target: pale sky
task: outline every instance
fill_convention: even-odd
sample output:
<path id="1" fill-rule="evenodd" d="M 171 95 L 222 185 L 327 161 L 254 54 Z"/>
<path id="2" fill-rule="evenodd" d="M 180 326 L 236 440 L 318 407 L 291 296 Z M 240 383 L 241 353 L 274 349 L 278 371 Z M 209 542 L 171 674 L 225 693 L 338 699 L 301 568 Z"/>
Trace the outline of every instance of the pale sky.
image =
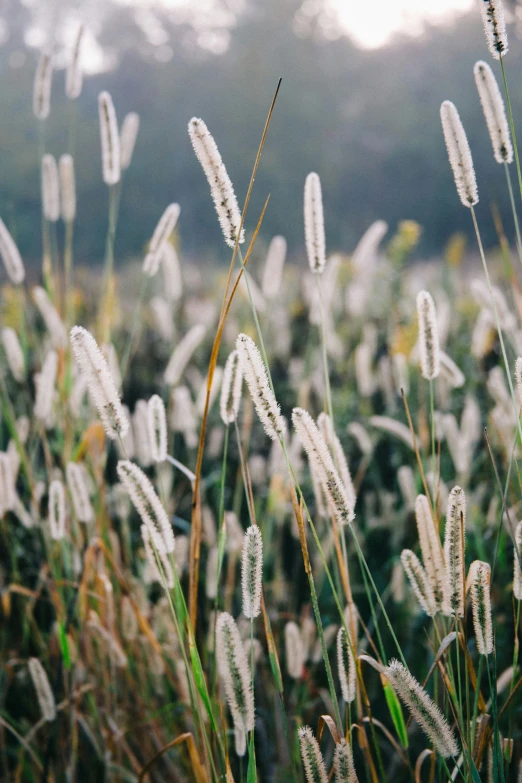
<path id="1" fill-rule="evenodd" d="M 415 35 L 421 34 L 425 23 L 442 24 L 469 10 L 477 0 L 326 0 L 326 7 L 330 12 L 322 25 L 324 34 L 337 37 L 340 24 L 358 45 L 367 48 L 376 48 L 386 43 L 395 33 L 406 32 Z M 168 40 L 168 35 L 155 16 L 154 8 L 159 2 L 172 10 L 179 21 L 189 20 L 199 32 L 198 44 L 217 53 L 226 49 L 230 29 L 233 25 L 235 11 L 241 10 L 245 0 L 228 0 L 224 5 L 213 0 L 115 0 L 125 5 L 136 7 L 136 20 L 158 52 L 158 59 L 168 60 L 172 53 Z M 76 11 L 83 0 L 65 0 L 64 5 L 69 1 L 71 13 L 60 29 L 50 32 L 45 0 L 24 0 L 25 4 L 33 6 L 35 14 L 34 25 L 26 31 L 25 40 L 30 47 L 41 48 L 49 37 L 55 36 L 65 44 L 70 40 L 78 26 L 80 17 Z M 86 32 L 83 45 L 83 63 L 87 72 L 106 70 L 109 56 L 103 52 L 96 38 L 96 26 L 91 23 Z M 307 34 L 308 21 L 313 19 L 325 0 L 303 0 L 294 25 L 296 34 Z M 2 41 L 2 21 L 0 17 L 0 45 Z M 39 10 L 42 18 L 45 23 L 39 24 Z"/>
<path id="2" fill-rule="evenodd" d="M 374 47 L 383 45 L 393 33 L 406 30 L 418 34 L 422 32 L 423 23 L 427 21 L 437 23 L 443 22 L 456 13 L 461 13 L 469 10 L 473 4 L 473 0 L 330 0 L 344 26 L 357 42 L 366 47 Z"/>

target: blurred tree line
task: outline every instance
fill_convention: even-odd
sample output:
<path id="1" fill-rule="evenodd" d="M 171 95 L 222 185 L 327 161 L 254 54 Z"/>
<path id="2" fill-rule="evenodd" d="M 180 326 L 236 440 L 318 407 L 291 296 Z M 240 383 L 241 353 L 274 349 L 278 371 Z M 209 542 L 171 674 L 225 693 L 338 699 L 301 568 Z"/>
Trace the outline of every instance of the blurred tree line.
<path id="1" fill-rule="evenodd" d="M 286 235 L 292 255 L 303 252 L 302 192 L 306 173 L 315 169 L 322 178 L 328 250 L 351 251 L 364 230 L 378 217 L 389 221 L 392 227 L 402 218 L 414 219 L 423 226 L 422 251 L 427 255 L 440 251 L 455 231 L 470 233 L 470 216 L 457 200 L 440 128 L 439 105 L 445 97 L 455 101 L 466 127 L 475 162 L 481 199 L 478 210 L 487 244 L 496 242 L 490 204 L 495 200 L 505 218 L 507 235 L 512 238 L 503 168 L 494 163 L 471 71 L 476 59 L 489 59 L 477 10 L 448 26 L 428 28 L 423 38 L 402 37 L 380 50 L 362 51 L 347 36 L 327 37 L 312 18 L 306 35 L 297 35 L 295 21 L 301 0 L 246 0 L 228 30 L 229 44 L 219 55 L 199 46 L 197 33 L 187 20 L 178 24 L 162 6 L 148 12 L 161 35 L 147 33 L 135 7 L 105 4 L 103 26 L 96 36 L 105 51 L 118 54 L 117 64 L 110 71 L 87 78 L 76 111 L 75 156 L 77 165 L 78 213 L 76 252 L 78 262 L 99 263 L 103 257 L 108 196 L 101 180 L 97 102 L 101 88 L 111 92 L 120 120 L 131 109 L 141 114 L 141 127 L 133 163 L 125 178 L 116 249 L 118 260 L 140 255 L 165 205 L 174 200 L 181 204 L 180 243 L 183 254 L 202 259 L 227 258 L 204 177 L 192 152 L 186 128 L 191 116 L 202 116 L 213 133 L 242 203 L 271 98 L 280 75 L 283 81 L 255 187 L 247 226 L 252 229 L 267 195 L 271 196 L 262 232 L 265 239 L 278 232 Z M 0 47 L 0 213 L 13 229 L 28 262 L 40 254 L 38 135 L 31 111 L 32 83 L 38 53 L 23 44 L 34 10 L 16 0 L 6 0 L 9 31 Z M 51 115 L 46 132 L 46 147 L 57 156 L 68 149 L 71 108 L 64 96 L 64 70 L 55 72 Z M 512 30 L 506 65 L 516 118 L 522 118 L 522 47 Z M 95 15 L 100 4 L 82 3 Z"/>

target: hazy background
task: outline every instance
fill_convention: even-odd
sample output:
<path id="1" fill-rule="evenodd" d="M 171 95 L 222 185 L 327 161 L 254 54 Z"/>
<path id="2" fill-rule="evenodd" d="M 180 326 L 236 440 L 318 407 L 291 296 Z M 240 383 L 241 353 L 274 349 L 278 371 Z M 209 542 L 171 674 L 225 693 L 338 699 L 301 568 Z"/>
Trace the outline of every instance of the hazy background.
<path id="1" fill-rule="evenodd" d="M 291 256 L 303 250 L 302 195 L 305 174 L 314 169 L 322 178 L 328 249 L 350 252 L 364 230 L 377 218 L 388 220 L 392 229 L 399 219 L 414 219 L 423 225 L 422 252 L 426 257 L 442 251 L 452 232 L 471 229 L 469 214 L 457 201 L 438 119 L 440 102 L 447 97 L 456 103 L 468 133 L 476 167 L 481 200 L 478 209 L 486 243 L 496 242 L 490 206 L 495 200 L 506 217 L 506 230 L 511 238 L 503 168 L 494 163 L 471 71 L 477 59 L 491 60 L 485 44 L 477 3 L 469 0 L 364 0 L 196 0 L 48 2 L 0 0 L 0 212 L 14 231 L 27 262 L 38 258 L 40 250 L 37 133 L 31 110 L 33 76 L 40 47 L 53 44 L 59 69 L 64 66 L 80 20 L 88 30 L 83 60 L 88 74 L 77 107 L 76 150 L 78 197 L 76 256 L 79 262 L 99 263 L 103 256 L 108 198 L 101 179 L 97 98 L 100 89 L 110 90 L 120 119 L 131 109 L 141 114 L 141 127 L 133 163 L 125 178 L 116 250 L 118 262 L 141 253 L 165 205 L 174 200 L 181 204 L 180 243 L 184 256 L 196 259 L 227 258 L 205 180 L 191 149 L 186 129 L 192 115 L 202 116 L 214 135 L 242 203 L 265 118 L 279 76 L 283 82 L 256 184 L 247 228 L 252 229 L 266 195 L 271 194 L 262 240 L 280 232 L 287 237 Z M 47 130 L 47 148 L 57 156 L 67 150 L 70 106 L 64 95 L 64 71 L 58 69 L 53 82 L 52 111 Z M 516 7 L 511 5 L 510 48 L 506 64 L 516 116 L 522 117 L 521 47 L 516 28 Z"/>

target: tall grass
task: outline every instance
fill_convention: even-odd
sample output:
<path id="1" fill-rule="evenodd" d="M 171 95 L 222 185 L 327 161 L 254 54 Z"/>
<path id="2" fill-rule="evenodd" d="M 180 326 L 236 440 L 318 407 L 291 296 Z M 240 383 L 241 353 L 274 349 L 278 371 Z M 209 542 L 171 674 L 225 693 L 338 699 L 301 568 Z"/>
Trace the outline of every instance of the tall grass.
<path id="1" fill-rule="evenodd" d="M 131 263 L 115 271 L 114 244 L 119 206 L 140 120 L 131 113 L 118 131 L 116 95 L 100 94 L 101 173 L 108 188 L 109 208 L 105 266 L 81 292 L 75 285 L 74 111 L 69 130 L 69 151 L 56 162 L 44 145 L 53 61 L 44 52 L 36 76 L 34 106 L 41 132 L 43 268 L 27 275 L 8 225 L 0 222 L 0 252 L 8 279 L 2 291 L 2 348 L 0 354 L 0 530 L 1 650 L 0 765 L 2 779 L 22 781 L 297 781 L 495 781 L 519 780 L 522 754 L 519 651 L 521 580 L 520 377 L 520 300 L 498 273 L 497 258 L 481 244 L 477 181 L 465 132 L 455 106 L 443 103 L 443 125 L 460 199 L 470 210 L 484 276 L 469 286 L 453 251 L 453 268 L 411 263 L 420 230 L 407 220 L 386 243 L 387 225 L 376 221 L 353 253 L 327 258 L 323 215 L 328 209 L 328 185 L 312 172 L 305 182 L 303 233 L 308 257 L 283 268 L 287 245 L 281 236 L 272 242 L 263 269 L 263 211 L 252 219 L 247 209 L 279 96 L 279 82 L 268 112 L 242 210 L 215 141 L 202 119 L 190 119 L 189 133 L 219 219 L 224 244 L 216 231 L 216 254 L 229 262 L 228 272 L 201 276 L 191 263 L 179 267 L 177 221 L 183 222 L 183 194 L 166 209 L 148 245 L 142 269 Z M 516 244 L 520 253 L 518 213 L 508 166 L 519 160 L 508 94 L 509 128 L 492 70 L 477 62 L 475 73 L 496 160 L 505 166 Z M 72 46 L 67 98 L 79 98 L 81 30 Z M 507 40 L 488 37 L 504 68 Z M 499 1 L 488 0 L 485 20 L 498 21 Z M 58 245 L 58 219 L 65 225 L 63 248 Z"/>

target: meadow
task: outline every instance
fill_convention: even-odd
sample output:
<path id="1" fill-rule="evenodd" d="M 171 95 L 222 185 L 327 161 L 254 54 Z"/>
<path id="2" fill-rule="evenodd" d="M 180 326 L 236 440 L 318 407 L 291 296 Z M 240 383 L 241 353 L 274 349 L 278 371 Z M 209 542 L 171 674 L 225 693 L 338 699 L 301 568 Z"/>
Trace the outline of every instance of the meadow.
<path id="1" fill-rule="evenodd" d="M 487 41 L 473 74 L 495 160 L 504 168 L 512 212 L 493 211 L 499 246 L 484 250 L 475 205 L 489 194 L 456 107 L 447 100 L 441 105 L 441 125 L 455 182 L 455 209 L 468 209 L 477 241 L 472 249 L 456 234 L 441 258 L 426 262 L 416 256 L 423 227 L 408 219 L 393 228 L 377 218 L 355 247 L 328 254 L 323 211 L 328 209 L 328 183 L 311 169 L 303 185 L 303 247 L 288 264 L 286 239 L 262 231 L 270 194 L 258 215 L 248 206 L 280 96 L 275 84 L 245 200 L 239 203 L 218 146 L 203 119 L 186 117 L 192 148 L 209 186 L 208 209 L 216 211 L 216 266 L 188 264 L 179 243 L 180 210 L 174 185 L 139 265 L 114 259 L 120 207 L 141 121 L 135 112 L 117 119 L 117 95 L 99 94 L 100 174 L 108 189 L 105 261 L 98 274 L 76 263 L 75 103 L 82 91 L 82 28 L 71 44 L 63 97 L 53 90 L 53 53 L 42 51 L 35 76 L 33 102 L 41 170 L 41 266 L 26 267 L 17 247 L 16 223 L 0 213 L 2 275 L 0 371 L 0 778 L 7 781 L 147 781 L 343 783 L 397 781 L 522 781 L 522 676 L 519 665 L 522 533 L 521 495 L 522 317 L 520 208 L 522 176 L 509 94 L 508 42 L 501 0 L 479 0 Z M 56 159 L 46 147 L 46 126 L 59 99 L 71 105 L 67 148 Z"/>

